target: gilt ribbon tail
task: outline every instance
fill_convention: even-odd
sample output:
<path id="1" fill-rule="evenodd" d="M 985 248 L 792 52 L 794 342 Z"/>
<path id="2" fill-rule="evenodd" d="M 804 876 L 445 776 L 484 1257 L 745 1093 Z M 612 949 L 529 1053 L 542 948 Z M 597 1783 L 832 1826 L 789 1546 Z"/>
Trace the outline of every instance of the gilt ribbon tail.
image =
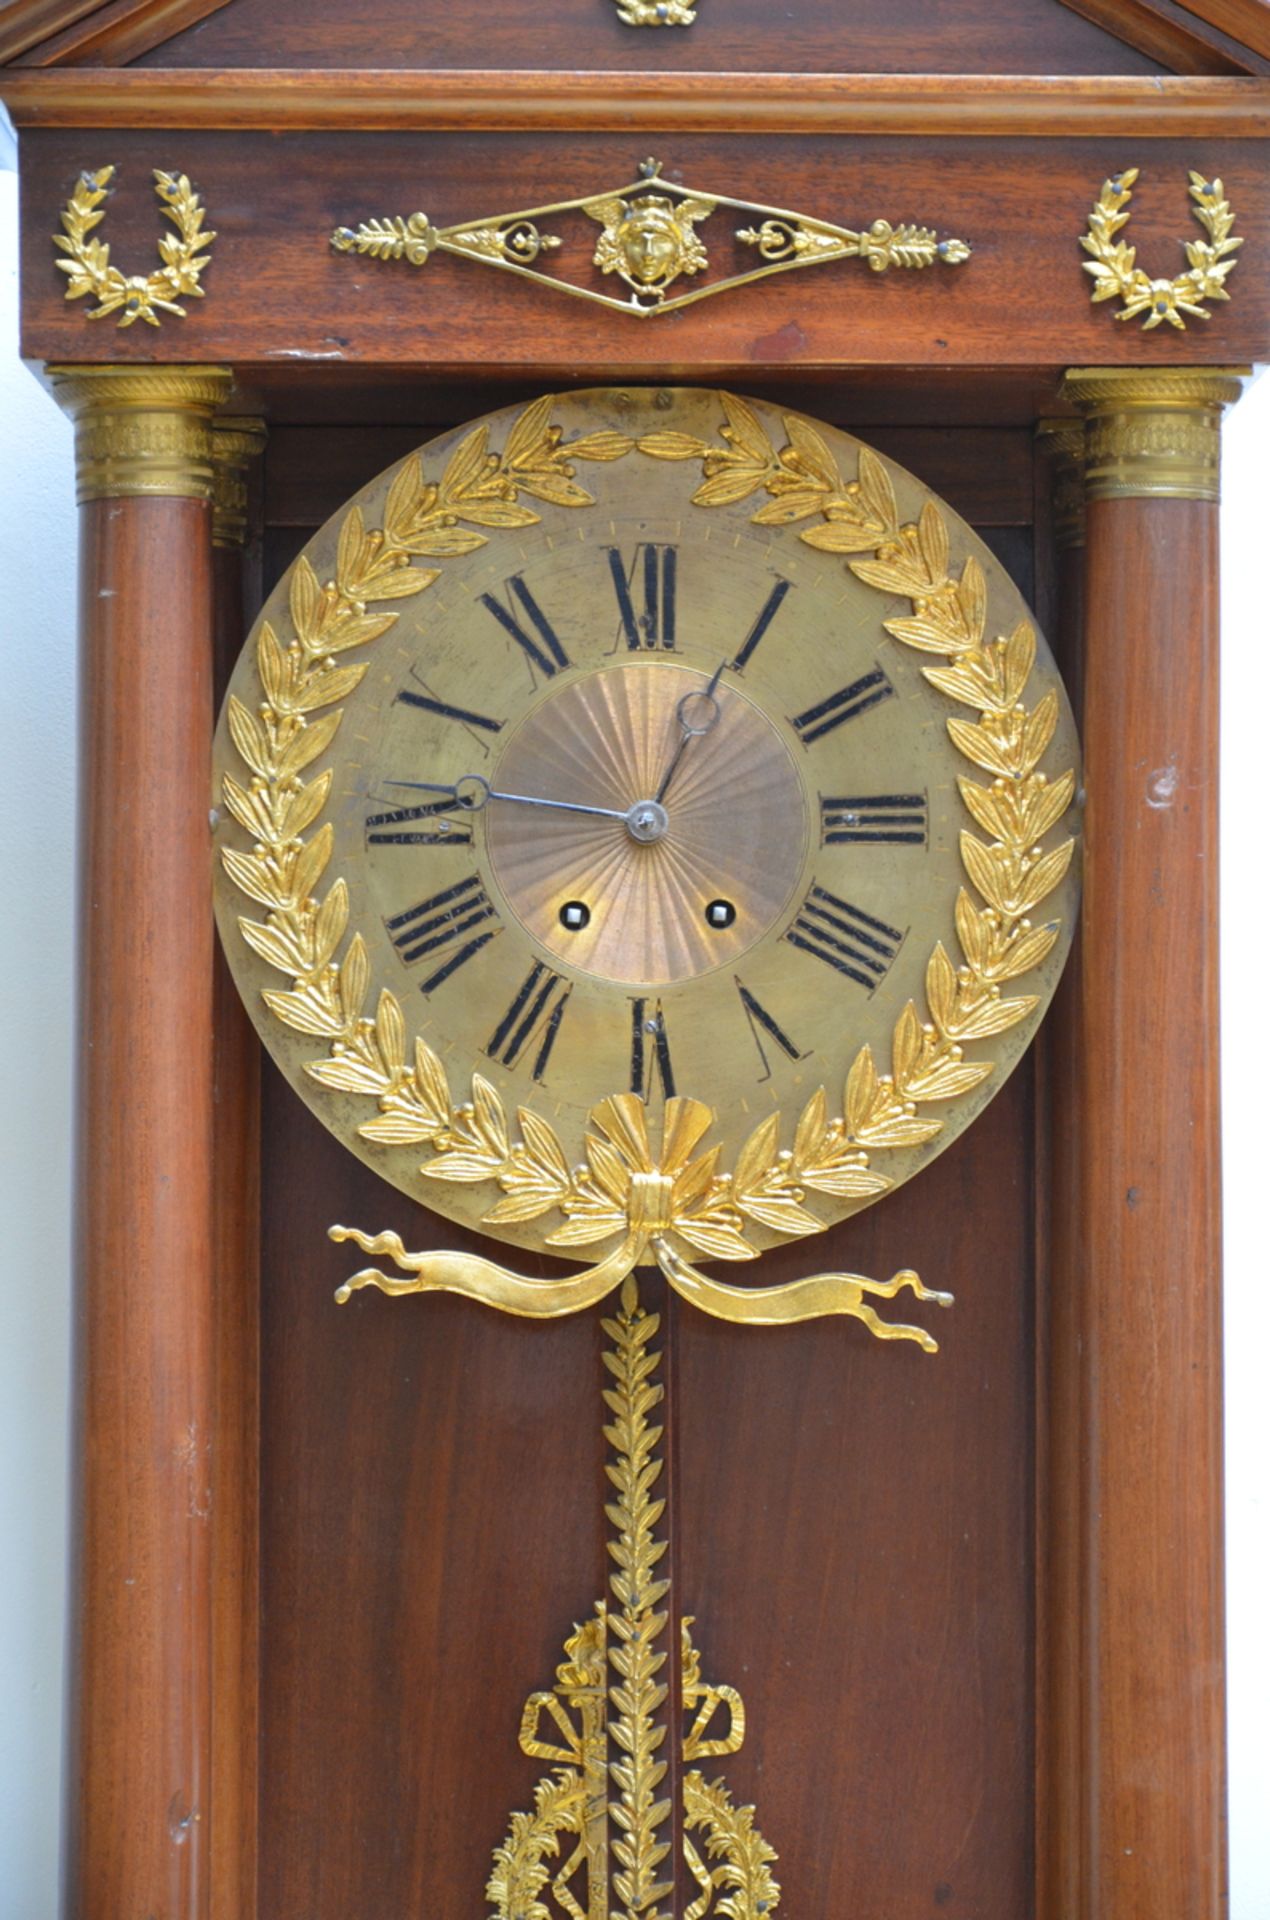
<path id="1" fill-rule="evenodd" d="M 369 1267 L 354 1274 L 336 1290 L 336 1301 L 344 1305 L 355 1291 L 371 1286 L 391 1296 L 413 1293 L 450 1292 L 522 1317 L 548 1319 L 574 1314 L 601 1301 L 633 1271 L 644 1251 L 647 1236 L 632 1232 L 602 1263 L 562 1279 L 537 1279 L 517 1274 L 475 1254 L 440 1251 L 418 1253 L 407 1251 L 398 1235 L 389 1231 L 374 1235 L 337 1225 L 328 1229 L 329 1237 L 338 1242 L 352 1241 L 368 1254 L 390 1257 L 409 1277 L 399 1278 Z"/>
<path id="2" fill-rule="evenodd" d="M 840 1314 L 861 1320 L 879 1340 L 912 1340 L 928 1353 L 938 1351 L 938 1343 L 922 1327 L 883 1321 L 863 1296 L 895 1298 L 902 1289 L 910 1288 L 917 1298 L 947 1307 L 952 1305 L 952 1295 L 927 1289 L 913 1270 L 900 1270 L 888 1282 L 848 1273 L 824 1273 L 768 1288 L 734 1286 L 710 1278 L 659 1238 L 652 1243 L 660 1268 L 674 1290 L 693 1305 L 716 1318 L 753 1325 L 789 1324 Z"/>

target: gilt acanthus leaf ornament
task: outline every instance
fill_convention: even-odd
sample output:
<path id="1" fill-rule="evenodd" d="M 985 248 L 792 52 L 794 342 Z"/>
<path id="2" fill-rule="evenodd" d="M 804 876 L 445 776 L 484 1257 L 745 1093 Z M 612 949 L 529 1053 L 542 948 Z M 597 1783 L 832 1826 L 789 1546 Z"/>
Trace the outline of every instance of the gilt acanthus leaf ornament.
<path id="1" fill-rule="evenodd" d="M 334 250 L 421 267 L 438 251 L 500 267 L 563 293 L 644 318 L 668 312 L 778 273 L 850 258 L 864 259 L 873 272 L 957 265 L 969 258 L 970 248 L 958 238 L 940 239 L 932 228 L 876 220 L 862 232 L 724 195 L 699 193 L 664 177 L 660 161 L 643 161 L 636 180 L 608 191 L 545 206 L 438 227 L 422 212 L 366 220 L 357 227 L 338 227 L 330 237 Z M 567 249 L 566 236 L 543 225 L 578 213 L 603 229 L 591 252 L 590 264 L 627 287 L 625 298 L 566 275 L 543 271 L 541 255 Z M 734 230 L 735 267 L 710 278 L 711 255 L 699 227 L 721 208 L 748 215 L 751 222 Z M 701 277 L 701 282 L 688 291 L 672 293 L 676 282 Z M 586 243 L 577 231 L 571 238 L 575 251 Z M 762 264 L 746 265 L 747 251 Z"/>

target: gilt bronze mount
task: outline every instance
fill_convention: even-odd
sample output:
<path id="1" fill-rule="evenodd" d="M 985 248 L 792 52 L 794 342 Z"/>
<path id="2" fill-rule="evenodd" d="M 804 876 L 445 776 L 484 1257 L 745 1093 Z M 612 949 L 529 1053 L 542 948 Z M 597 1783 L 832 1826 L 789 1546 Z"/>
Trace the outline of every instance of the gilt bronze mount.
<path id="1" fill-rule="evenodd" d="M 778 1908 L 781 1890 L 770 1869 L 778 1856 L 756 1827 L 754 1807 L 735 1805 L 723 1778 L 708 1779 L 696 1762 L 735 1755 L 745 1742 L 745 1707 L 736 1689 L 704 1681 L 688 1615 L 673 1626 L 670 1579 L 659 1568 L 669 1543 L 657 1533 L 666 1503 L 655 1495 L 663 1464 L 656 1451 L 663 1430 L 651 1420 L 663 1397 L 653 1342 L 660 1319 L 642 1309 L 633 1275 L 623 1283 L 618 1313 L 602 1323 L 612 1345 L 603 1357 L 610 1381 L 602 1394 L 609 1417 L 603 1433 L 614 1454 L 605 1471 L 614 1493 L 604 1512 L 612 1525 L 610 1595 L 566 1640 L 553 1687 L 528 1696 L 518 1738 L 524 1755 L 553 1763 L 535 1789 L 533 1811 L 513 1813 L 507 1835 L 496 1851 L 486 1895 L 498 1920 L 670 1920 L 674 1877 L 668 1873 L 672 1804 L 664 1794 L 667 1740 L 681 1739 L 682 1844 L 685 1861 L 698 1890 L 686 1920 L 760 1920 Z M 678 1646 L 683 1733 L 673 1728 L 666 1666 Z"/>
<path id="2" fill-rule="evenodd" d="M 161 312 L 183 319 L 187 312 L 177 298 L 203 298 L 206 290 L 199 284 L 217 234 L 204 228 L 205 210 L 187 175 L 154 170 L 154 191 L 164 214 L 176 231 L 161 234 L 158 244 L 161 266 L 149 275 L 126 275 L 110 261 L 110 245 L 91 235 L 102 224 L 116 169 L 111 165 L 94 172 L 83 171 L 60 217 L 63 233 L 53 236 L 53 244 L 65 257 L 56 260 L 57 269 L 69 276 L 64 297 L 70 302 L 90 295 L 99 303 L 86 314 L 92 320 L 118 313 L 117 327 L 127 328 L 139 320 L 159 327 Z"/>
<path id="3" fill-rule="evenodd" d="M 666 313 L 778 273 L 849 258 L 865 259 L 873 272 L 962 264 L 972 251 L 960 238 L 942 238 L 930 227 L 876 219 L 861 232 L 727 195 L 700 193 L 664 177 L 660 160 L 644 160 L 635 180 L 605 192 L 439 227 L 423 212 L 371 219 L 333 231 L 330 244 L 336 251 L 423 267 L 434 252 L 444 252 L 509 271 L 562 293 L 643 318 Z M 541 225 L 549 217 L 581 214 L 602 228 L 589 262 L 605 277 L 615 276 L 629 291 L 622 297 L 576 279 L 545 272 L 539 264 L 544 255 L 567 249 L 566 237 Z M 752 250 L 762 264 L 747 266 L 743 252 L 736 268 L 685 291 L 671 293 L 677 282 L 710 272 L 711 257 L 697 228 L 721 208 L 749 216 L 733 233 L 735 247 Z"/>
<path id="4" fill-rule="evenodd" d="M 1183 243 L 1189 269 L 1171 278 L 1152 277 L 1136 263 L 1136 249 L 1115 237 L 1129 225 L 1129 202 L 1140 171 L 1134 167 L 1105 180 L 1079 244 L 1092 257 L 1081 264 L 1095 282 L 1090 300 L 1094 305 L 1118 297 L 1123 303 L 1114 316 L 1124 322 L 1144 315 L 1143 331 L 1149 331 L 1166 322 L 1176 330 L 1185 330 L 1184 314 L 1203 321 L 1212 317 L 1203 302 L 1229 302 L 1225 281 L 1238 263 L 1237 254 L 1244 241 L 1233 233 L 1234 215 L 1221 180 L 1191 169 L 1189 191 L 1193 212 L 1207 238 Z"/>

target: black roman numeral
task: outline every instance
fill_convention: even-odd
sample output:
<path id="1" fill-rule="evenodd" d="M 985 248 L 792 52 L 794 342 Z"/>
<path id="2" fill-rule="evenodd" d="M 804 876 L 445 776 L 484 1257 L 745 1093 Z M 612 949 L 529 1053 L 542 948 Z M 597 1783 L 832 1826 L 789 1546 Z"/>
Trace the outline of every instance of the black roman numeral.
<path id="1" fill-rule="evenodd" d="M 793 718 L 791 723 L 805 746 L 809 745 L 845 722 L 858 716 L 894 694 L 894 689 L 882 669 L 875 669 Z"/>
<path id="2" fill-rule="evenodd" d="M 871 991 L 885 976 L 897 954 L 904 934 L 838 897 L 819 885 L 814 884 L 784 938 Z"/>
<path id="3" fill-rule="evenodd" d="M 509 601 L 514 603 L 513 611 L 488 592 L 479 596 L 480 602 L 522 649 L 530 663 L 548 679 L 571 664 L 558 637 L 520 575 L 512 575 L 505 584 Z M 517 616 L 516 607 L 528 623 L 528 628 Z"/>
<path id="4" fill-rule="evenodd" d="M 462 725 L 495 734 L 500 731 L 503 723 L 489 716 L 445 702 L 427 693 L 418 693 L 409 689 L 402 689 L 396 697 L 400 702 L 458 722 Z"/>
<path id="5" fill-rule="evenodd" d="M 498 916 L 475 873 L 387 921 L 386 927 L 402 960 L 408 964 L 439 959 L 440 963 L 420 984 L 421 992 L 431 993 L 493 939 L 501 926 L 472 931 Z"/>
<path id="6" fill-rule="evenodd" d="M 778 578 L 756 619 L 741 649 L 732 664 L 733 670 L 739 673 L 743 670 L 766 633 L 792 584 L 789 580 Z"/>
<path id="7" fill-rule="evenodd" d="M 821 844 L 862 844 L 925 845 L 928 831 L 928 808 L 925 794 L 890 794 L 869 796 L 821 797 Z"/>
<path id="8" fill-rule="evenodd" d="M 370 815 L 365 822 L 367 845 L 434 846 L 452 846 L 472 843 L 471 827 L 452 818 L 454 801 L 439 800 L 432 802 Z"/>
<path id="9" fill-rule="evenodd" d="M 534 1081 L 542 1081 L 558 1033 L 571 990 L 570 985 L 541 962 L 534 962 L 527 977 L 485 1047 L 488 1057 L 514 1068 L 529 1043 L 537 1038 L 538 1043 L 531 1070 Z"/>
<path id="10" fill-rule="evenodd" d="M 659 1080 L 664 1098 L 669 1099 L 675 1095 L 675 1086 L 665 1022 L 661 1004 L 641 997 L 632 1000 L 631 1050 L 631 1091 L 646 1101 L 652 1096 L 654 1079 Z"/>
<path id="11" fill-rule="evenodd" d="M 654 650 L 669 651 L 675 648 L 677 548 L 670 544 L 638 543 L 633 564 L 628 568 L 618 547 L 607 548 L 611 574 L 619 609 L 622 637 L 629 651 Z"/>
<path id="12" fill-rule="evenodd" d="M 763 1065 L 761 1080 L 770 1079 L 771 1071 L 764 1036 L 774 1043 L 792 1061 L 803 1057 L 800 1050 L 739 978 L 733 976 L 749 1026 Z"/>

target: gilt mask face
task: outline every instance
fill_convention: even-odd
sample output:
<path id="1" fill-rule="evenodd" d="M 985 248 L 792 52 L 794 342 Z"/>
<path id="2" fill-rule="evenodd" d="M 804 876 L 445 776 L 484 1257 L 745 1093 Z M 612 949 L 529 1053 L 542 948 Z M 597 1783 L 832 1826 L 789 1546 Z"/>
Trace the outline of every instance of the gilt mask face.
<path id="1" fill-rule="evenodd" d="M 679 269 L 685 238 L 669 202 L 652 196 L 633 202 L 619 229 L 619 240 L 628 274 L 643 286 L 655 287 L 672 278 Z"/>

